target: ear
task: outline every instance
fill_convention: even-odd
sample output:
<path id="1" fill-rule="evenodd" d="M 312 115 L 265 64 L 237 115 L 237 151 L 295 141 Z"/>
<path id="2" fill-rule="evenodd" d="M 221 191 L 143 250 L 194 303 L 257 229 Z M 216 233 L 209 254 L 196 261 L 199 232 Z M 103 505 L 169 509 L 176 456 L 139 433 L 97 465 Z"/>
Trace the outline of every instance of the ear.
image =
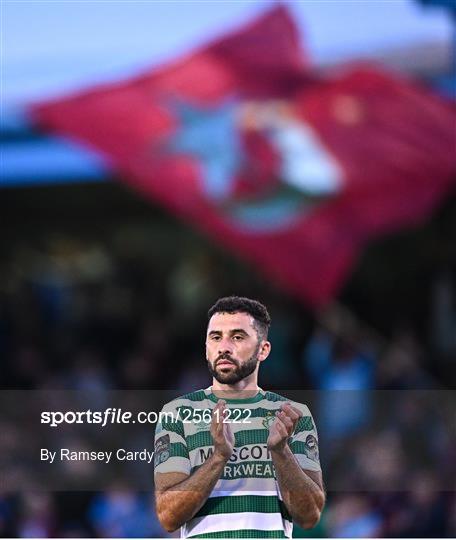
<path id="1" fill-rule="evenodd" d="M 259 350 L 258 357 L 259 361 L 263 361 L 269 356 L 271 349 L 271 345 L 270 341 L 262 340 Z"/>

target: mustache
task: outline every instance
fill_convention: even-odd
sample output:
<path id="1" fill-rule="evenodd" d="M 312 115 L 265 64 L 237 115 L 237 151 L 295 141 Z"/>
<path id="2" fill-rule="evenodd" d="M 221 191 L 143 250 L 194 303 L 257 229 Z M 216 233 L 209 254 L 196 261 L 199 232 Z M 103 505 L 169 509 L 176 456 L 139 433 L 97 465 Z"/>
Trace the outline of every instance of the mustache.
<path id="1" fill-rule="evenodd" d="M 220 355 L 216 358 L 215 365 L 216 367 L 220 361 L 225 360 L 232 362 L 233 364 L 237 366 L 238 365 L 237 361 L 228 354 L 226 353 L 224 353 Z"/>

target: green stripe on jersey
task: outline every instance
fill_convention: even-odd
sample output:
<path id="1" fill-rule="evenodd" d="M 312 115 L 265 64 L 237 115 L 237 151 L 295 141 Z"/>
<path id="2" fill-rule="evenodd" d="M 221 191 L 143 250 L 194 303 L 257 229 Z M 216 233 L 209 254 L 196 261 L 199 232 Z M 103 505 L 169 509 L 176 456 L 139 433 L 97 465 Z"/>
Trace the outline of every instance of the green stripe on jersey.
<path id="1" fill-rule="evenodd" d="M 211 392 L 207 397 L 212 401 L 217 403 L 219 399 L 224 399 L 227 404 L 244 404 L 255 403 L 264 399 L 263 393 L 259 392 L 254 396 L 250 398 L 235 399 L 225 398 L 219 398 L 216 396 Z"/>
<path id="2" fill-rule="evenodd" d="M 186 439 L 187 443 L 188 451 L 190 452 L 200 447 L 213 446 L 213 440 L 209 430 L 202 431 L 191 435 L 187 435 Z"/>
<path id="3" fill-rule="evenodd" d="M 223 514 L 243 512 L 272 513 L 279 513 L 291 523 L 292 519 L 284 503 L 275 496 L 257 495 L 238 495 L 240 496 L 214 497 L 209 498 L 203 506 L 197 513 L 194 518 L 217 514 Z"/>
<path id="4" fill-rule="evenodd" d="M 235 446 L 243 446 L 251 444 L 266 444 L 269 433 L 268 429 L 245 429 L 247 430 L 236 432 L 235 435 Z"/>
<path id="5" fill-rule="evenodd" d="M 301 441 L 294 441 L 289 445 L 291 450 L 294 454 L 303 454 L 307 456 L 308 454 L 308 449 L 305 443 Z"/>
<path id="6" fill-rule="evenodd" d="M 217 532 L 207 533 L 197 535 L 193 536 L 189 536 L 188 538 L 205 538 L 210 539 L 237 538 L 241 539 L 248 538 L 286 538 L 283 530 L 275 530 L 271 531 L 265 530 L 258 530 L 250 529 L 248 530 L 229 530 Z"/>
<path id="7" fill-rule="evenodd" d="M 290 401 L 289 399 L 273 392 L 267 391 L 264 392 L 260 390 L 256 395 L 250 398 L 240 399 L 234 399 L 224 398 L 227 403 L 254 403 L 263 400 L 274 402 L 281 401 Z M 177 398 L 176 401 L 184 400 L 195 401 L 202 401 L 208 399 L 215 402 L 222 398 L 217 398 L 209 389 L 203 389 L 188 393 Z"/>
<path id="8" fill-rule="evenodd" d="M 185 439 L 185 434 L 183 425 L 181 421 L 169 420 L 163 420 L 162 423 L 162 430 L 173 432 L 181 436 L 181 437 Z"/>
<path id="9" fill-rule="evenodd" d="M 314 427 L 311 416 L 303 416 L 298 420 L 294 433 L 294 435 L 304 431 L 311 431 L 315 428 Z"/>
<path id="10" fill-rule="evenodd" d="M 290 401 L 289 399 L 282 396 L 273 392 L 267 391 L 266 390 L 264 397 L 266 400 L 274 402 L 281 401 Z"/>
<path id="11" fill-rule="evenodd" d="M 171 443 L 170 446 L 170 454 L 169 452 L 170 457 L 180 457 L 189 458 L 188 450 L 187 449 L 184 444 L 179 442 L 180 443 Z"/>
<path id="12" fill-rule="evenodd" d="M 197 391 L 191 392 L 177 398 L 178 401 L 182 400 L 197 401 L 201 401 L 207 399 L 207 396 L 204 390 L 201 390 Z"/>

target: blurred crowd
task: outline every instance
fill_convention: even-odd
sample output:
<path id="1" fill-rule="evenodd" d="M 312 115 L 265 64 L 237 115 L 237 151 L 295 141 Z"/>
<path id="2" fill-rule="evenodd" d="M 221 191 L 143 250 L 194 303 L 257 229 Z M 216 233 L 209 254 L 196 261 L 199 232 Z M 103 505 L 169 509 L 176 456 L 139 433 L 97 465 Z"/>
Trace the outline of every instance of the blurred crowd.
<path id="1" fill-rule="evenodd" d="M 59 236 L 36 248 L 23 246 L 7 254 L 0 266 L 0 326 L 1 388 L 6 389 L 175 389 L 176 395 L 211 384 L 204 357 L 204 338 L 207 310 L 218 296 L 236 293 L 260 298 L 269 308 L 273 319 L 270 337 L 274 351 L 260 371 L 260 386 L 277 391 L 304 388 L 318 390 L 312 405 L 320 435 L 321 458 L 328 491 L 328 503 L 319 526 L 309 533 L 295 527 L 295 536 L 368 537 L 454 537 L 456 533 L 456 493 L 448 479 L 456 478 L 456 442 L 442 419 L 430 417 L 431 407 L 407 392 L 418 389 L 440 391 L 446 383 L 432 376 L 430 352 L 409 323 L 396 328 L 390 336 L 382 337 L 356 319 L 351 312 L 336 305 L 317 318 L 273 290 L 246 269 L 237 274 L 221 254 L 183 244 L 180 255 L 170 264 L 164 249 L 142 244 L 136 231 L 120 236 L 111 246 Z M 157 537 L 170 536 L 160 526 L 153 510 L 152 469 L 150 492 L 140 493 L 115 484 L 106 492 L 5 492 L 0 481 L 0 535 L 24 537 Z M 377 418 L 379 409 L 386 413 L 386 420 Z"/>

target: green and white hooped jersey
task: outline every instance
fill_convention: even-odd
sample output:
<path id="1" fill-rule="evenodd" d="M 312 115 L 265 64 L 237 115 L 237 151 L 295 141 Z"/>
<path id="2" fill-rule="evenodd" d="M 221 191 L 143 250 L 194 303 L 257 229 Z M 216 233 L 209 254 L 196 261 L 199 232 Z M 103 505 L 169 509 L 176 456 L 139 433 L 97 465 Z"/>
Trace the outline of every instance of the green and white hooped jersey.
<path id="1" fill-rule="evenodd" d="M 303 413 L 288 444 L 302 469 L 320 471 L 317 434 L 311 414 L 307 406 L 290 400 L 276 393 L 260 390 L 256 396 L 246 399 L 225 399 L 230 413 L 231 427 L 235 437 L 235 445 L 232 456 L 225 465 L 223 473 L 206 502 L 193 518 L 181 527 L 181 538 L 291 538 L 293 525 L 282 499 L 270 454 L 267 449 L 267 440 L 270 426 L 282 402 L 289 401 Z M 182 396 L 163 406 L 162 412 L 173 413 L 162 419 L 156 426 L 154 462 L 155 472 L 178 472 L 193 474 L 213 452 L 213 442 L 210 433 L 210 412 L 218 400 L 209 387 Z"/>

